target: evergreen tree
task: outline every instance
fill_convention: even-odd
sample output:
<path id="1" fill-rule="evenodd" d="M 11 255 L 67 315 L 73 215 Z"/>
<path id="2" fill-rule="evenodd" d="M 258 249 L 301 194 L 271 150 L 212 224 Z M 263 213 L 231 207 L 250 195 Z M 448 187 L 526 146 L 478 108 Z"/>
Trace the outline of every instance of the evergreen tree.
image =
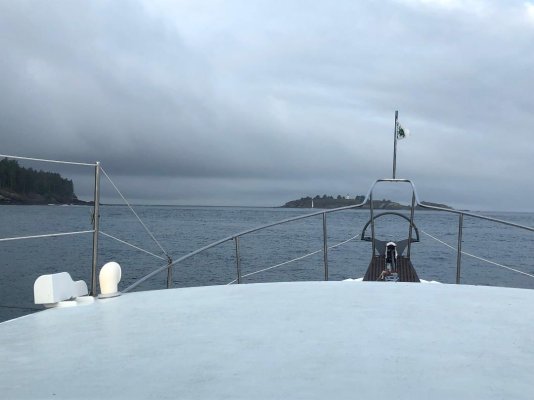
<path id="1" fill-rule="evenodd" d="M 37 171 L 31 168 L 21 167 L 16 160 L 9 160 L 5 157 L 0 163 L 0 189 L 3 189 L 25 195 L 37 194 L 43 196 L 50 201 L 55 201 L 63 203 L 70 203 L 75 198 L 72 180 L 62 178 L 58 173 L 45 172 L 41 170 Z"/>

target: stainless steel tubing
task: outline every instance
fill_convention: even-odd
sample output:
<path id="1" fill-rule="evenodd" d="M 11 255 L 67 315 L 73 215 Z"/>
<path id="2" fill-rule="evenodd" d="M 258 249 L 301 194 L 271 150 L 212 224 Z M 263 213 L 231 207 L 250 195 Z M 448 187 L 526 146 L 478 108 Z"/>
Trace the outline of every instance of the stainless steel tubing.
<path id="1" fill-rule="evenodd" d="M 373 214 L 374 214 L 373 201 L 373 196 L 371 191 L 369 196 L 370 206 L 370 215 L 371 221 L 372 241 L 372 257 L 374 257 L 375 253 L 375 228 Z"/>
<path id="2" fill-rule="evenodd" d="M 409 233 L 408 244 L 407 253 L 407 257 L 410 258 L 411 254 L 411 245 L 413 233 L 414 216 L 415 208 L 415 192 L 412 192 L 412 198 L 411 209 L 410 218 Z"/>
<path id="3" fill-rule="evenodd" d="M 457 254 L 457 261 L 456 280 L 456 284 L 460 284 L 461 263 L 462 245 L 463 222 L 463 214 L 460 214 L 459 217 L 458 239 Z"/>
<path id="4" fill-rule="evenodd" d="M 323 243 L 324 275 L 324 280 L 327 281 L 329 280 L 328 263 L 328 253 L 327 226 L 326 213 L 323 213 Z"/>
<path id="5" fill-rule="evenodd" d="M 235 250 L 236 258 L 237 278 L 237 283 L 240 284 L 241 284 L 241 270 L 240 255 L 239 236 L 238 236 L 234 238 L 235 242 Z"/>
<path id="6" fill-rule="evenodd" d="M 100 215 L 99 211 L 100 189 L 100 163 L 101 162 L 97 161 L 95 167 L 95 173 L 94 196 L 94 205 L 93 228 L 94 229 L 93 236 L 92 261 L 91 284 L 91 296 L 97 296 L 97 273 L 98 251 L 99 223 L 99 219 Z"/>
<path id="7" fill-rule="evenodd" d="M 396 179 L 396 163 L 397 143 L 397 132 L 398 114 L 398 110 L 396 110 L 395 113 L 395 118 L 394 137 L 394 146 L 393 165 L 393 179 Z"/>
<path id="8" fill-rule="evenodd" d="M 416 205 L 426 209 L 458 214 L 461 216 L 463 222 L 463 215 L 490 221 L 534 232 L 534 227 L 530 227 L 467 212 L 422 204 L 420 200 L 414 183 L 408 179 L 390 179 L 386 178 L 377 180 L 372 184 L 363 201 L 359 204 L 306 214 L 263 225 L 234 234 L 207 245 L 183 256 L 173 261 L 172 266 L 209 249 L 236 238 L 268 228 L 291 222 L 316 216 L 320 214 L 324 214 L 363 207 L 369 201 L 370 203 L 371 221 L 373 221 L 373 211 L 372 195 L 374 188 L 377 184 L 382 182 L 389 183 L 406 183 L 411 184 Z M 138 280 L 124 290 L 123 294 L 130 291 L 152 277 L 169 267 L 165 265 L 151 272 Z M 375 240 L 374 222 L 371 222 L 372 236 Z M 375 252 L 374 240 L 373 241 L 373 256 Z"/>
<path id="9" fill-rule="evenodd" d="M 172 258 L 168 257 L 167 279 L 167 289 L 169 289 L 173 287 L 173 271 Z"/>

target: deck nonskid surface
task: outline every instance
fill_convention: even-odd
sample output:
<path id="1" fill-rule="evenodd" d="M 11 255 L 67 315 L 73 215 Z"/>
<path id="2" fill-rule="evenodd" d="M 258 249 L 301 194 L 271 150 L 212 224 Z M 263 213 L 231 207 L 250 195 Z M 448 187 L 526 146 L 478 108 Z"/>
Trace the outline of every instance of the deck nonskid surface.
<path id="1" fill-rule="evenodd" d="M 534 310 L 525 306 L 534 302 L 534 290 L 449 285 L 361 282 L 302 282 L 297 283 L 256 284 L 178 289 L 133 293 L 79 307 L 50 310 L 0 324 L 0 391 L 5 398 L 196 398 L 200 399 L 301 398 L 311 399 L 340 398 L 406 399 L 419 398 L 447 399 L 452 398 L 531 398 L 534 388 L 530 375 L 534 367 Z"/>

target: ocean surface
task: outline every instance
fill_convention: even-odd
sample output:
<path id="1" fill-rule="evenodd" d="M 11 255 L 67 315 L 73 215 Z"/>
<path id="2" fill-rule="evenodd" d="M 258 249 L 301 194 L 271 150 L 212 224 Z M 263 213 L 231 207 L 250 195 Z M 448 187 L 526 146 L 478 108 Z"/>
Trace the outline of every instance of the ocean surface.
<path id="1" fill-rule="evenodd" d="M 33 283 L 39 275 L 67 271 L 75 280 L 84 279 L 89 285 L 91 270 L 92 234 L 0 242 L 0 321 L 21 316 L 43 308 L 33 304 Z M 136 206 L 136 211 L 166 250 L 176 259 L 198 248 L 235 233 L 264 224 L 319 210 L 268 208 L 156 206 Z M 266 229 L 243 237 L 240 241 L 242 276 L 317 251 L 315 255 L 243 278 L 244 283 L 285 281 L 324 280 L 323 243 L 322 215 Z M 463 251 L 534 275 L 534 233 L 473 218 L 464 219 Z M 456 273 L 456 252 L 423 233 L 428 233 L 456 248 L 459 216 L 440 212 L 416 211 L 415 222 L 420 232 L 420 242 L 412 244 L 412 260 L 420 278 L 454 284 Z M 0 206 L 0 238 L 86 230 L 91 230 L 91 208 L 86 206 Z M 173 275 L 174 286 L 179 287 L 228 284 L 236 278 L 235 244 L 232 240 L 176 265 Z M 123 272 L 119 289 L 123 289 L 143 276 L 166 263 L 161 260 L 101 235 L 99 251 L 99 266 L 109 261 L 119 262 Z M 101 206 L 101 230 L 161 256 L 161 251 L 126 206 Z M 363 277 L 371 257 L 371 244 L 358 238 L 328 251 L 329 279 L 334 280 Z M 465 284 L 534 288 L 533 278 L 463 255 L 461 278 Z M 358 235 L 369 218 L 369 210 L 348 210 L 327 215 L 328 246 L 332 246 Z M 408 238 L 408 222 L 397 216 L 386 216 L 376 220 L 377 239 L 400 240 Z M 485 213 L 485 215 L 534 227 L 534 213 L 499 213 Z M 136 290 L 164 289 L 166 285 L 166 271 L 139 286 Z"/>

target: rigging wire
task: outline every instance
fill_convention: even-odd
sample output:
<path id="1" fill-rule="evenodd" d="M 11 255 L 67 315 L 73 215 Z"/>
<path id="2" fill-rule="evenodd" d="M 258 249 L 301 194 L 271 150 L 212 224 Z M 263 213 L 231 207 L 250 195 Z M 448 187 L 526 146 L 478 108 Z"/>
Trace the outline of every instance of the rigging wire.
<path id="1" fill-rule="evenodd" d="M 534 275 L 525 272 L 493 261 L 486 259 L 464 251 L 461 251 L 461 254 L 474 258 L 505 269 L 518 273 L 534 278 Z M 422 233 L 439 242 L 440 243 L 453 250 L 456 251 L 459 249 L 447 243 L 428 233 L 423 230 L 421 230 Z"/>
<path id="2" fill-rule="evenodd" d="M 155 237 L 149 229 L 141 219 L 121 192 L 106 172 L 102 167 L 100 167 L 101 171 L 106 177 L 129 208 L 152 239 L 159 247 L 168 259 L 169 261 L 171 258 L 167 252 Z"/>
<path id="3" fill-rule="evenodd" d="M 241 276 L 243 278 L 257 274 L 263 272 L 291 263 L 295 261 L 301 260 L 313 255 L 323 252 L 323 249 L 322 249 L 304 255 L 269 267 L 258 270 Z M 359 237 L 359 234 L 344 241 L 328 247 L 329 250 L 338 247 L 351 241 Z M 226 284 L 228 285 L 233 284 L 238 281 L 235 279 Z"/>
<path id="4" fill-rule="evenodd" d="M 155 254 L 149 251 L 134 245 L 126 241 L 120 239 L 114 236 L 104 232 L 100 230 L 99 233 L 107 237 L 115 240 L 119 242 L 124 244 L 141 251 L 152 256 L 165 261 L 166 259 L 163 257 Z"/>
<path id="5" fill-rule="evenodd" d="M 336 244 L 329 247 L 328 248 L 329 250 L 340 246 L 360 237 L 360 235 L 356 235 L 342 242 Z"/>
<path id="6" fill-rule="evenodd" d="M 53 163 L 62 164 L 77 165 L 86 166 L 90 166 L 94 167 L 97 165 L 94 163 L 86 163 L 76 162 L 64 161 L 54 160 L 35 158 L 17 156 L 0 154 L 0 157 L 23 160 L 36 161 Z"/>
<path id="7" fill-rule="evenodd" d="M 321 249 L 307 254 L 297 258 L 280 263 L 276 265 L 255 271 L 241 276 L 243 278 L 257 274 L 263 272 L 282 266 L 291 263 L 295 261 L 301 260 L 315 254 L 320 253 L 324 250 Z M 234 283 L 238 280 L 237 279 L 229 283 L 230 284 Z"/>
<path id="8" fill-rule="evenodd" d="M 92 233 L 95 231 L 93 230 L 87 230 L 85 231 L 66 232 L 64 233 L 57 233 L 38 235 L 26 236 L 14 237 L 2 238 L 1 237 L 0 242 L 17 240 L 41 238 L 54 237 L 82 234 L 88 233 Z"/>

